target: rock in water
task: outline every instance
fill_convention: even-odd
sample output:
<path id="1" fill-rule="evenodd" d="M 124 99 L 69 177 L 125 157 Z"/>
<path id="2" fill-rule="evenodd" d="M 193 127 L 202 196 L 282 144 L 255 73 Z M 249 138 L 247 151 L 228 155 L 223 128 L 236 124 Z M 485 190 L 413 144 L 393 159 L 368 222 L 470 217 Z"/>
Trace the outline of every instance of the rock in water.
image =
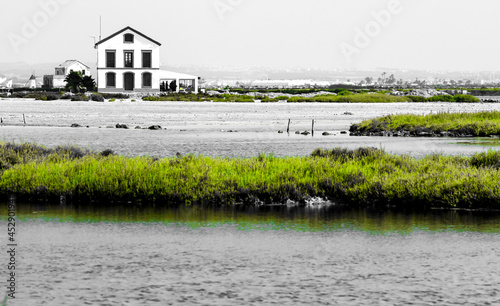
<path id="1" fill-rule="evenodd" d="M 128 129 L 128 126 L 124 124 L 119 124 L 119 123 L 114 127 L 124 129 Z"/>
<path id="2" fill-rule="evenodd" d="M 148 128 L 150 130 L 160 130 L 163 128 L 159 125 L 153 125 Z"/>

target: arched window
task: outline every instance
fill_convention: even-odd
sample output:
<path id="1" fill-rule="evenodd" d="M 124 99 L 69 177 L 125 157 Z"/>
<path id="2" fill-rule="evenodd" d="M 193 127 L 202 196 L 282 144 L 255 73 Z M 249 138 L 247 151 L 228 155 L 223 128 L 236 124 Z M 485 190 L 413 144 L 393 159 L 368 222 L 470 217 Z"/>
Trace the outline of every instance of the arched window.
<path id="1" fill-rule="evenodd" d="M 142 74 L 142 87 L 145 88 L 151 88 L 152 86 L 152 74 L 148 72 L 146 72 Z"/>
<path id="2" fill-rule="evenodd" d="M 127 43 L 133 43 L 134 41 L 134 35 L 129 33 L 127 34 L 125 34 L 124 37 L 124 42 Z"/>
<path id="3" fill-rule="evenodd" d="M 111 88 L 115 88 L 116 86 L 116 74 L 112 72 L 108 72 L 110 73 L 106 73 L 106 87 Z"/>

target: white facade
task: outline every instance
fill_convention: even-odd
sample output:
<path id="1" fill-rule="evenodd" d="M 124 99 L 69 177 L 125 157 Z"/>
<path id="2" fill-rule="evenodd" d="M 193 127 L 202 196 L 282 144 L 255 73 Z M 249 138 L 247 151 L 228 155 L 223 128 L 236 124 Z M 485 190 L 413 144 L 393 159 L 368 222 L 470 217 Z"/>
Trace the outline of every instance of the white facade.
<path id="1" fill-rule="evenodd" d="M 171 91 L 170 85 L 175 80 L 176 88 L 176 92 L 182 91 L 198 93 L 198 77 L 184 74 L 160 70 L 160 43 L 152 39 L 130 27 L 127 27 L 94 44 L 97 51 L 97 86 L 99 92 L 138 92 L 153 93 L 163 91 Z"/>
<path id="2" fill-rule="evenodd" d="M 67 60 L 62 64 L 55 68 L 55 75 L 61 75 L 66 76 L 72 71 L 78 71 L 82 73 L 82 76 L 90 76 L 90 67 L 77 60 Z"/>
<path id="3" fill-rule="evenodd" d="M 50 88 L 64 88 L 66 85 L 65 79 L 68 74 L 73 71 L 77 71 L 81 72 L 82 76 L 90 76 L 90 67 L 77 60 L 67 60 L 62 64 L 55 68 L 55 75 L 44 75 L 43 80 L 43 86 Z"/>
<path id="4" fill-rule="evenodd" d="M 160 84 L 159 74 L 160 68 L 160 43 L 157 42 L 137 31 L 129 27 L 127 27 L 95 44 L 97 51 L 97 84 L 99 92 L 158 92 Z"/>

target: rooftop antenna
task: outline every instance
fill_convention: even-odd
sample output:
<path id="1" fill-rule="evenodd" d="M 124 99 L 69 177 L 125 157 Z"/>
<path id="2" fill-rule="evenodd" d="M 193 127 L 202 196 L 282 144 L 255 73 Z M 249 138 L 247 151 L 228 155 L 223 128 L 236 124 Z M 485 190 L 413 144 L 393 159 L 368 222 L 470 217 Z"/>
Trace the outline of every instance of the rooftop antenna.
<path id="1" fill-rule="evenodd" d="M 101 41 L 102 27 L 102 17 L 100 14 L 100 30 L 99 37 L 99 41 Z"/>

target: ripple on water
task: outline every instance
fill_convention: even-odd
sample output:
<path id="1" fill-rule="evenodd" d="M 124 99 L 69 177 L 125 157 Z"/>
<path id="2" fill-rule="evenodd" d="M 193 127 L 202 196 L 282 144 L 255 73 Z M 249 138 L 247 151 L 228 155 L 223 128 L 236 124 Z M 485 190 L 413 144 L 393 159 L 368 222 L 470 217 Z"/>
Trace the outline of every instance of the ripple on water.
<path id="1" fill-rule="evenodd" d="M 251 304 L 320 305 L 337 304 L 344 305 L 413 304 L 493 304 L 499 302 L 500 279 L 496 272 L 500 270 L 500 262 L 496 259 L 500 251 L 500 240 L 497 234 L 463 232 L 434 232 L 418 231 L 405 235 L 375 235 L 365 232 L 346 230 L 314 233 L 279 230 L 273 231 L 250 230 L 242 231 L 231 225 L 208 228 L 192 229 L 187 227 L 157 224 L 102 223 L 88 224 L 27 221 L 19 223 L 20 260 L 23 264 L 19 272 L 23 287 L 19 300 L 31 305 L 47 303 L 62 305 L 90 304 L 149 305 L 190 304 L 217 305 Z"/>

